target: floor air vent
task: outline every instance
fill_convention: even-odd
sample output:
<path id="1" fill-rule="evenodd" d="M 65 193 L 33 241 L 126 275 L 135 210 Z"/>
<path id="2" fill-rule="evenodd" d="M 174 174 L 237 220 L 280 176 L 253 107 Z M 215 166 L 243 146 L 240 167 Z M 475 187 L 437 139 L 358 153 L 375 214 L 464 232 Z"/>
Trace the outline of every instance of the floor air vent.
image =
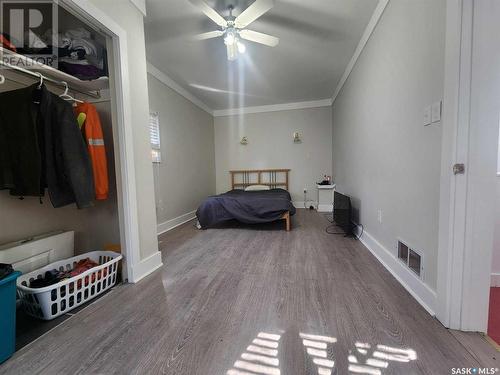
<path id="1" fill-rule="evenodd" d="M 422 278 L 422 256 L 416 251 L 398 239 L 398 258 L 409 268 L 417 275 Z"/>

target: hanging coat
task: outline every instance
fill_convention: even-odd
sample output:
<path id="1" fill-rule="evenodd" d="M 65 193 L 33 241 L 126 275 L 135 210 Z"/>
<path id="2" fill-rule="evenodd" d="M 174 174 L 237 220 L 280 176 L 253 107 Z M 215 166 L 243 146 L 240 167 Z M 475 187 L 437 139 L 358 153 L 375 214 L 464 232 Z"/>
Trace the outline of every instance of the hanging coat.
<path id="1" fill-rule="evenodd" d="M 26 88 L 0 93 L 0 189 L 9 189 L 11 194 L 17 196 L 43 196 L 45 188 L 48 188 L 49 197 L 54 207 L 60 207 L 76 202 L 79 209 L 91 206 L 94 199 L 94 191 L 92 171 L 89 157 L 70 104 L 47 90 L 44 85 L 39 91 L 36 84 Z"/>
<path id="2" fill-rule="evenodd" d="M 79 103 L 74 109 L 79 124 L 88 149 L 93 171 L 95 192 L 95 196 L 97 200 L 104 200 L 108 198 L 109 187 L 106 152 L 101 124 L 97 111 L 94 105 L 86 103 Z"/>

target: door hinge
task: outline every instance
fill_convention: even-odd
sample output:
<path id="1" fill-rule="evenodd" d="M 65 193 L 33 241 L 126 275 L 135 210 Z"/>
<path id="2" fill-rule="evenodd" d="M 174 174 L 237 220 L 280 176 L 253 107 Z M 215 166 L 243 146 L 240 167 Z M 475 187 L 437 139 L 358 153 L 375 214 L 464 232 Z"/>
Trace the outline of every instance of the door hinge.
<path id="1" fill-rule="evenodd" d="M 463 174 L 465 173 L 465 166 L 466 165 L 458 163 L 460 164 L 454 164 L 453 169 L 453 171 L 454 175 Z"/>

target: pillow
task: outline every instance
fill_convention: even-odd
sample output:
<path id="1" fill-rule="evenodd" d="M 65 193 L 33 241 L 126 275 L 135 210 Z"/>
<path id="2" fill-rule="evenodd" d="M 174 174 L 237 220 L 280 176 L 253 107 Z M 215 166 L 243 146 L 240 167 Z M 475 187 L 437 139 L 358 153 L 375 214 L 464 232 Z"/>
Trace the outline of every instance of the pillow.
<path id="1" fill-rule="evenodd" d="M 258 185 L 250 185 L 245 188 L 245 191 L 257 191 L 266 190 L 270 190 L 270 187 L 265 185 L 260 185 L 256 184 Z"/>

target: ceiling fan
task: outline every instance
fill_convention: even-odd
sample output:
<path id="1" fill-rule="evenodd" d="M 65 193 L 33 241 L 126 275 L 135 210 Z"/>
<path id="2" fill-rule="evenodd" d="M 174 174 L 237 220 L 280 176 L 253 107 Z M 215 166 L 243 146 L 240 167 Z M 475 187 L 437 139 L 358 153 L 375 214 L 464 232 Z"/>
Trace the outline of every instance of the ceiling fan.
<path id="1" fill-rule="evenodd" d="M 247 26 L 268 11 L 274 6 L 274 0 L 256 0 L 245 10 L 239 16 L 235 17 L 232 14 L 233 6 L 229 6 L 229 16 L 225 19 L 216 11 L 212 8 L 203 0 L 188 0 L 194 5 L 198 7 L 204 14 L 222 28 L 219 30 L 203 33 L 195 36 L 195 40 L 204 40 L 223 36 L 227 51 L 227 58 L 231 61 L 236 59 L 239 53 L 244 53 L 246 49 L 245 45 L 241 41 L 241 39 L 262 44 L 268 46 L 273 47 L 277 46 L 279 42 L 279 38 L 266 34 L 246 29 Z"/>

